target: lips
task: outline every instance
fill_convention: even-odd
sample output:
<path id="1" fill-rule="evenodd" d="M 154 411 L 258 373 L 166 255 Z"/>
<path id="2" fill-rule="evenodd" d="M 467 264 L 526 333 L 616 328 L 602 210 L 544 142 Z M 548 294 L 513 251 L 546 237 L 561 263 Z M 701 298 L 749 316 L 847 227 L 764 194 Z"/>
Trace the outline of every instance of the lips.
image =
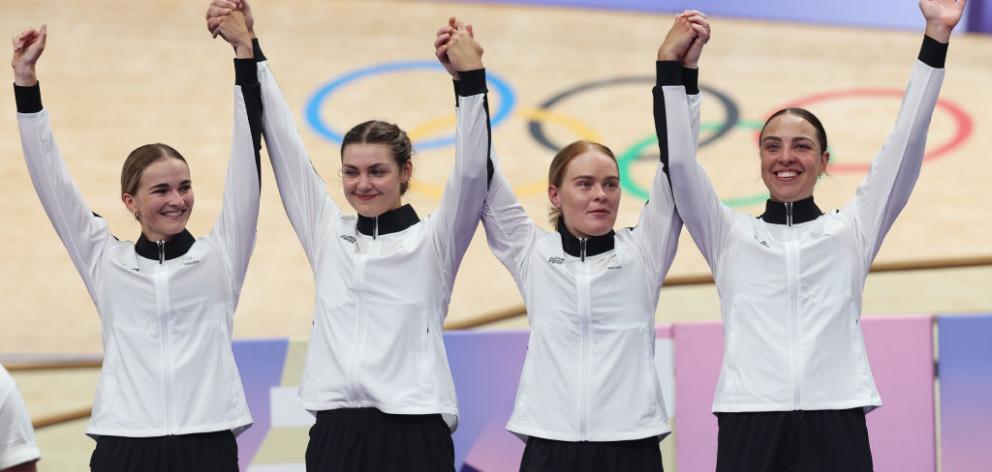
<path id="1" fill-rule="evenodd" d="M 187 209 L 179 209 L 175 210 L 169 210 L 159 213 L 163 216 L 171 218 L 177 218 L 181 217 L 186 213 Z"/>
<path id="2" fill-rule="evenodd" d="M 354 194 L 354 196 L 358 199 L 362 201 L 369 201 L 379 195 L 377 194 L 364 195 L 360 194 Z"/>
<path id="3" fill-rule="evenodd" d="M 791 182 L 797 179 L 802 172 L 797 170 L 781 170 L 773 172 L 777 180 L 784 182 Z"/>

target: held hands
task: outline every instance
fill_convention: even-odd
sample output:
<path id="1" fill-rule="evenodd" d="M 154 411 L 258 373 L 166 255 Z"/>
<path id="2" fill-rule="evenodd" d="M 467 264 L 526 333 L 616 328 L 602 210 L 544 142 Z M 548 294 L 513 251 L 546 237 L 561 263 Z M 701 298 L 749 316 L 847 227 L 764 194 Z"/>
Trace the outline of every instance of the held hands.
<path id="1" fill-rule="evenodd" d="M 926 34 L 941 43 L 948 43 L 951 32 L 960 20 L 966 6 L 966 0 L 920 0 L 919 7 L 926 21 Z"/>
<path id="2" fill-rule="evenodd" d="M 252 44 L 253 32 L 253 19 L 250 8 L 245 0 L 213 0 L 208 9 L 206 16 L 208 30 L 215 39 L 218 35 L 234 47 L 237 58 L 253 58 Z"/>
<path id="3" fill-rule="evenodd" d="M 36 64 L 45 48 L 47 36 L 47 25 L 42 25 L 37 29 L 32 28 L 23 31 L 12 39 L 13 50 L 12 67 L 14 71 L 16 86 L 32 86 L 37 83 L 36 70 Z"/>
<path id="4" fill-rule="evenodd" d="M 484 67 L 481 59 L 483 49 L 474 38 L 474 31 L 472 25 L 466 25 L 451 16 L 447 25 L 438 30 L 435 42 L 436 54 L 440 62 L 456 81 L 460 78 L 458 72 L 480 69 Z"/>
<path id="5" fill-rule="evenodd" d="M 696 10 L 686 10 L 678 17 L 688 20 L 696 33 L 696 37 L 682 58 L 681 63 L 683 67 L 691 69 L 697 69 L 699 60 L 704 46 L 710 39 L 711 32 L 709 24 L 704 14 Z"/>
<path id="6" fill-rule="evenodd" d="M 677 61 L 682 62 L 687 55 L 689 50 L 693 45 L 698 36 L 698 34 L 693 22 L 684 13 L 676 17 L 672 26 L 658 50 L 657 60 L 662 61 Z"/>

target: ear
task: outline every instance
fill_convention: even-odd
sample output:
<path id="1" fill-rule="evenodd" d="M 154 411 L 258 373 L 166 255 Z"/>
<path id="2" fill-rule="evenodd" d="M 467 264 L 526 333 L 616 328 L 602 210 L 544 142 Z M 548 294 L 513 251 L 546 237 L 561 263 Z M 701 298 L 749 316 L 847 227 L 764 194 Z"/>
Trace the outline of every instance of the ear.
<path id="1" fill-rule="evenodd" d="M 400 170 L 400 182 L 409 182 L 412 176 L 413 170 L 413 165 L 412 160 L 408 160 L 403 166 Z"/>
<path id="2" fill-rule="evenodd" d="M 826 151 L 821 154 L 820 159 L 820 172 L 821 174 L 825 172 L 827 168 L 829 162 L 829 158 L 830 154 L 829 151 Z"/>
<path id="3" fill-rule="evenodd" d="M 551 203 L 553 207 L 557 208 L 561 208 L 560 196 L 557 187 L 553 185 L 548 185 L 548 196 Z"/>
<path id="4" fill-rule="evenodd" d="M 123 193 L 121 198 L 128 211 L 137 218 L 137 208 L 136 203 L 133 196 L 127 193 Z"/>

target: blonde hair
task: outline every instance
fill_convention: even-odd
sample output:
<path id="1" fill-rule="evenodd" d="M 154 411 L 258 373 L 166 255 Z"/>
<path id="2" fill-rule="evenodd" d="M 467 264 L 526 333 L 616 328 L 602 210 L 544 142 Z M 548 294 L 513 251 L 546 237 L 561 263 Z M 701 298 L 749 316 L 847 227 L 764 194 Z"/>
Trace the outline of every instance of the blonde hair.
<path id="1" fill-rule="evenodd" d="M 606 146 L 596 142 L 585 140 L 578 140 L 566 146 L 559 151 L 551 162 L 549 169 L 548 184 L 557 188 L 561 186 L 565 176 L 568 165 L 578 156 L 588 151 L 593 151 L 601 153 L 609 157 L 617 166 L 619 171 L 617 160 L 613 152 Z M 552 206 L 549 211 L 549 221 L 556 229 L 561 218 L 561 209 Z"/>

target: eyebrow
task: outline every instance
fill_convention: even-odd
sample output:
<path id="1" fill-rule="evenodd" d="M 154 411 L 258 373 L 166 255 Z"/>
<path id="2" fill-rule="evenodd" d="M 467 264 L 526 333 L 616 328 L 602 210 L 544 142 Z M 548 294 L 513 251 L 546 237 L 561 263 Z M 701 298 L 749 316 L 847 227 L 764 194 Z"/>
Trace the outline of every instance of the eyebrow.
<path id="1" fill-rule="evenodd" d="M 596 177 L 591 175 L 580 175 L 572 178 L 573 181 L 583 179 L 596 180 Z M 615 176 L 611 175 L 604 178 L 604 180 L 619 180 L 619 176 Z"/>
<path id="2" fill-rule="evenodd" d="M 154 185 L 150 187 L 150 190 L 161 189 L 159 188 L 165 189 L 169 188 L 169 184 L 167 183 L 159 183 L 161 184 Z M 180 182 L 179 186 L 188 185 L 186 184 L 191 184 L 191 180 L 187 179 Z"/>

